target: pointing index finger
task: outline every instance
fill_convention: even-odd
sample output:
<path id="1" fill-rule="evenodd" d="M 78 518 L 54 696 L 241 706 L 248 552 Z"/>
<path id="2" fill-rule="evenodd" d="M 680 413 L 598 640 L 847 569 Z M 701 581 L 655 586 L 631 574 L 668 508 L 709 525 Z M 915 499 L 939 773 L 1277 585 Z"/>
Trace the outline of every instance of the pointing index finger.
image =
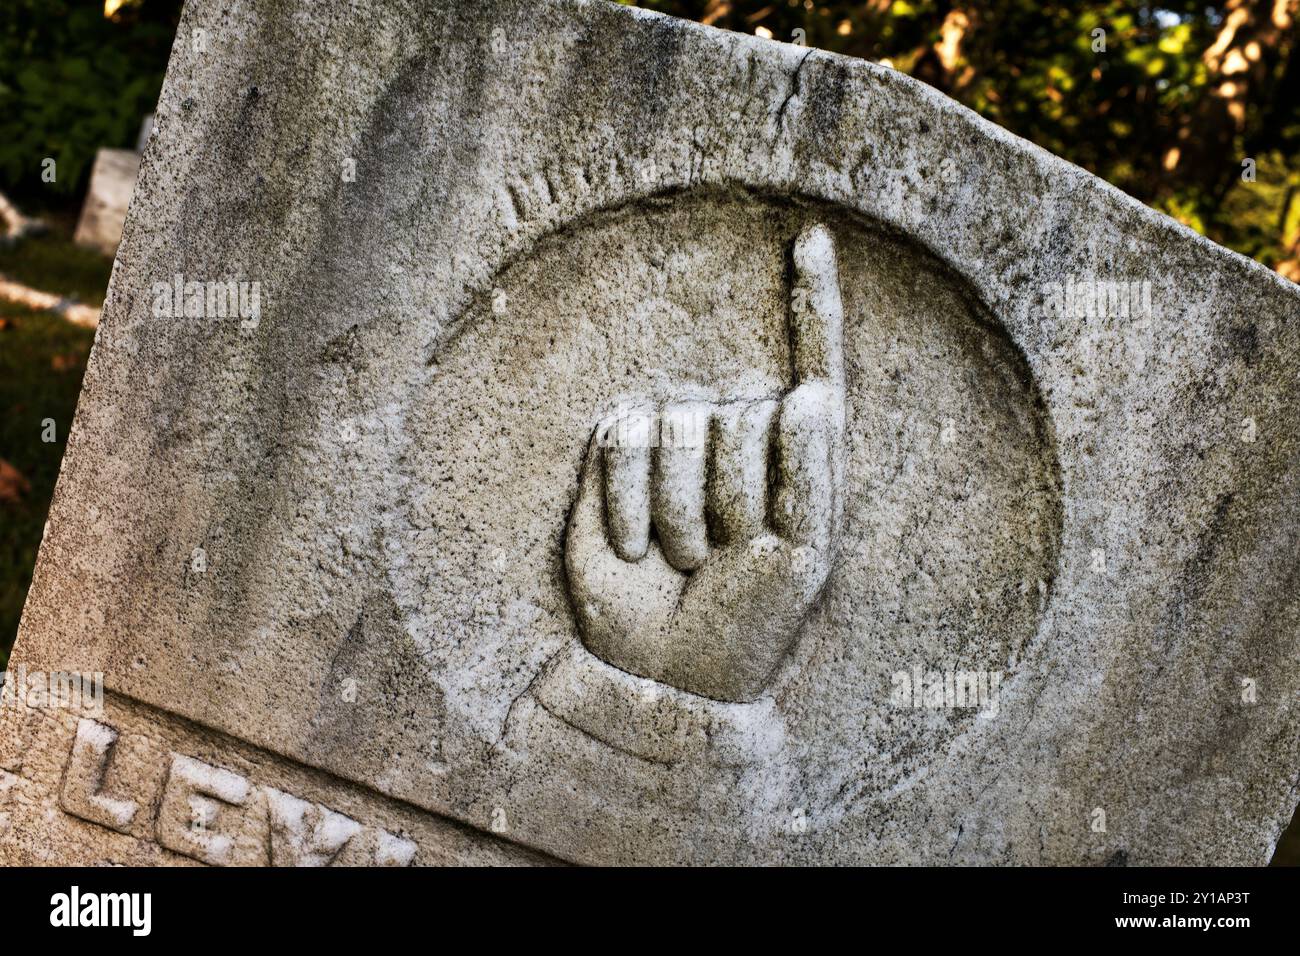
<path id="1" fill-rule="evenodd" d="M 794 367 L 797 384 L 820 381 L 840 389 L 844 383 L 844 367 L 842 343 L 843 308 L 833 236 L 825 225 L 818 223 L 803 229 L 795 241 L 793 252 L 794 278 L 791 303 Z"/>

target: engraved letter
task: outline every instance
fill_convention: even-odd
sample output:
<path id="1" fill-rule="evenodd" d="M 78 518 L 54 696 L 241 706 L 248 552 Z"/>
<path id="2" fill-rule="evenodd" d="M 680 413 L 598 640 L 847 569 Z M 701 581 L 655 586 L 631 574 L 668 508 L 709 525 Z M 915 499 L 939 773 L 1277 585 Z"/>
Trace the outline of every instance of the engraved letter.
<path id="1" fill-rule="evenodd" d="M 378 866 L 404 867 L 410 865 L 418 848 L 414 842 L 396 836 L 386 831 L 380 830 L 377 835 L 374 863 Z"/>
<path id="2" fill-rule="evenodd" d="M 214 865 L 226 864 L 234 842 L 230 836 L 210 831 L 223 805 L 242 806 L 249 795 L 249 783 L 244 777 L 180 754 L 174 754 L 157 821 L 158 843 L 169 849 Z"/>
<path id="3" fill-rule="evenodd" d="M 79 722 L 69 762 L 65 774 L 60 802 L 65 811 L 83 819 L 123 832 L 127 829 L 139 808 L 134 801 L 112 797 L 100 792 L 118 735 L 113 728 L 84 717 Z"/>
<path id="4" fill-rule="evenodd" d="M 342 849 L 362 828 L 358 822 L 337 812 L 272 788 L 265 789 L 270 823 L 270 857 L 272 866 L 326 866 L 332 863 Z"/>

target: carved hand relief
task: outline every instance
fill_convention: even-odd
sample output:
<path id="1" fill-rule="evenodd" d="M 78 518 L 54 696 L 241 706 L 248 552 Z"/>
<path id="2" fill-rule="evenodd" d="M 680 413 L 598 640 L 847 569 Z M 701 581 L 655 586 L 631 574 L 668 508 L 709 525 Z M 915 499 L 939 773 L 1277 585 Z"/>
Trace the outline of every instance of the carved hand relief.
<path id="1" fill-rule="evenodd" d="M 806 228 L 792 245 L 793 278 L 789 314 L 795 385 L 780 398 L 742 397 L 723 402 L 684 401 L 638 407 L 598 426 L 589 443 L 565 544 L 565 563 L 577 620 L 587 649 L 620 669 L 716 700 L 746 702 L 758 697 L 790 647 L 811 604 L 820 593 L 837 555 L 842 518 L 846 415 L 843 349 L 843 311 L 833 237 L 823 225 Z"/>
<path id="2" fill-rule="evenodd" d="M 413 405 L 393 540 L 404 559 L 391 570 L 401 615 L 429 625 L 419 652 L 431 673 L 450 675 L 447 740 L 486 740 L 551 759 L 601 745 L 650 762 L 749 765 L 796 752 L 809 762 L 809 776 L 839 773 L 844 745 L 875 757 L 862 793 L 894 786 L 976 720 L 975 710 L 903 709 L 890 702 L 898 673 L 970 671 L 1001 675 L 1005 686 L 1039 627 L 1056 572 L 1062 522 L 1053 432 L 1026 360 L 966 282 L 916 243 L 827 203 L 702 188 L 627 204 L 588 216 L 535 243 L 487 281 L 434 352 L 421 400 Z M 783 723 L 792 707 L 803 716 L 796 726 Z"/>

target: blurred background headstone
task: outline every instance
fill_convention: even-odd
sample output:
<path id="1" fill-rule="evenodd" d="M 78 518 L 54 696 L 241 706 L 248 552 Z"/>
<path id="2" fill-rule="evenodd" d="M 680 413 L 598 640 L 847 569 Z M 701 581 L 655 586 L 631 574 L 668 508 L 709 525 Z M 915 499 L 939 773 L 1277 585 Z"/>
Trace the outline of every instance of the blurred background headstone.
<path id="1" fill-rule="evenodd" d="M 87 195 L 74 237 L 77 244 L 97 249 L 106 255 L 113 256 L 120 241 L 126 214 L 134 188 L 141 155 L 133 150 L 101 149 L 97 154 Z"/>

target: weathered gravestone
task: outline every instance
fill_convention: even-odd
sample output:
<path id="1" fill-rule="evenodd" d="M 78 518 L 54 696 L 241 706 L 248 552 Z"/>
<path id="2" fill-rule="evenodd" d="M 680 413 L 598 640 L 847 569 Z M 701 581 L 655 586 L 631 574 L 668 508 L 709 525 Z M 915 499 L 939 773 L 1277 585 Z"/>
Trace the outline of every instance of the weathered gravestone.
<path id="1" fill-rule="evenodd" d="M 227 0 L 187 4 L 13 660 L 31 672 L 103 672 L 108 693 L 95 714 L 28 702 L 3 710 L 5 862 L 415 863 L 484 862 L 1265 863 L 1295 804 L 1300 676 L 1300 290 L 888 68 L 596 2 L 357 2 L 346 16 L 316 4 Z"/>

